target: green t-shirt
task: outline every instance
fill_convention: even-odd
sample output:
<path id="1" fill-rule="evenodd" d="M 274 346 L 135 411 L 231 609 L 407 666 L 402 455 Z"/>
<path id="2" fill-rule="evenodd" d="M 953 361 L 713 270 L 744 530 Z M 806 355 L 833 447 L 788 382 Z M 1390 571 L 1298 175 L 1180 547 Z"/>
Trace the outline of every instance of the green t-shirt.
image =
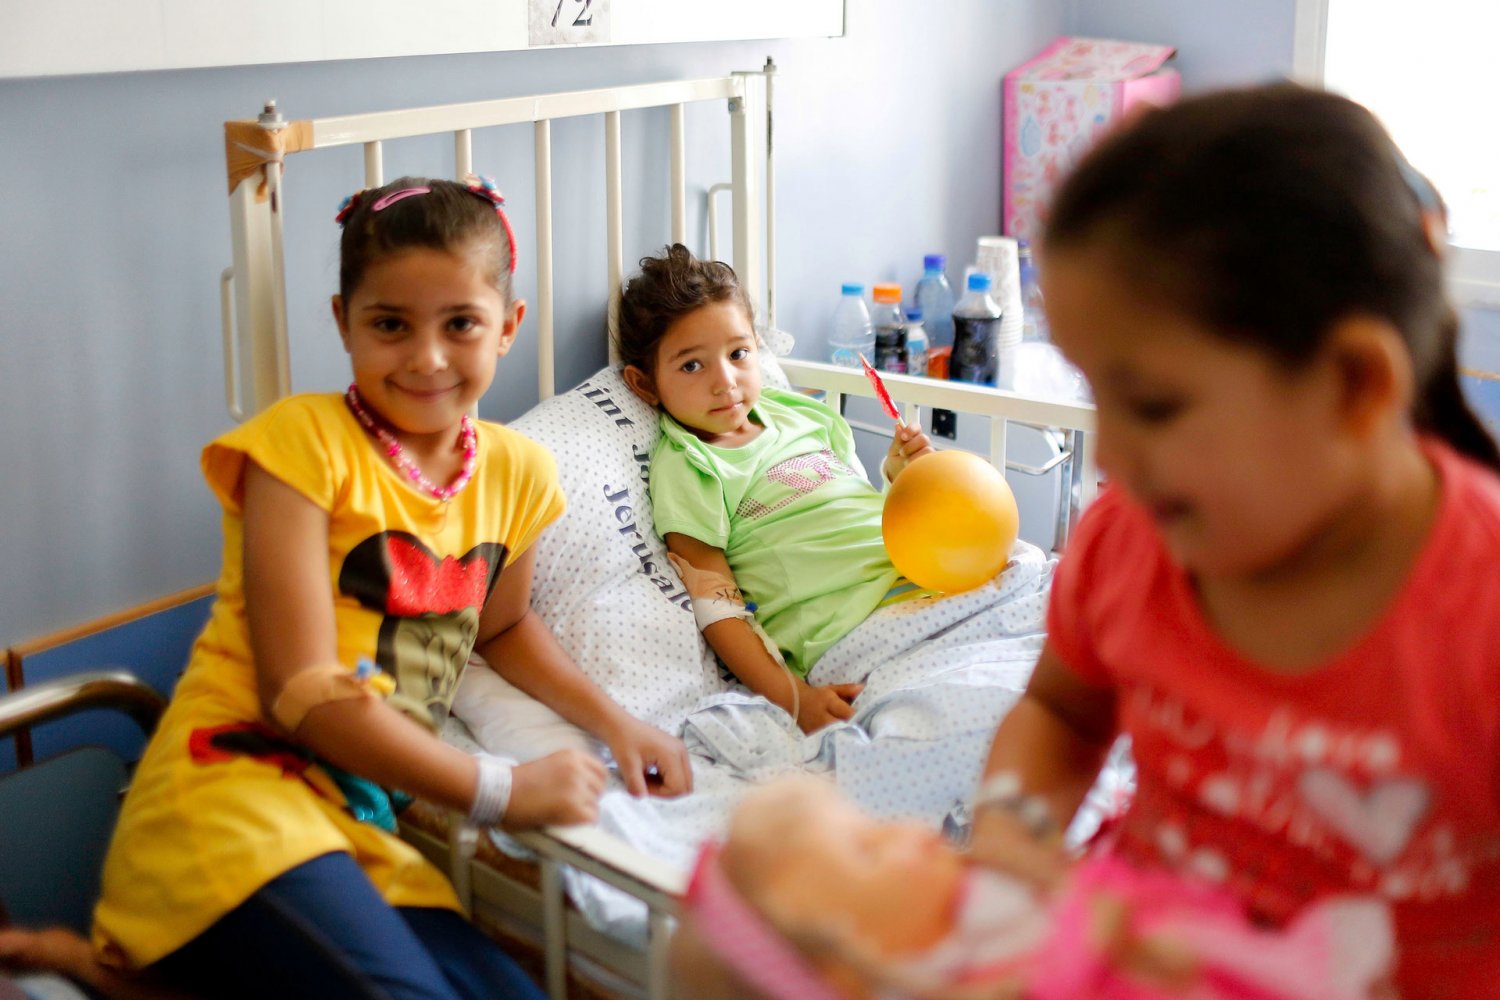
<path id="1" fill-rule="evenodd" d="M 650 491 L 655 528 L 662 536 L 675 531 L 723 550 L 742 593 L 757 606 L 756 617 L 793 670 L 804 676 L 822 654 L 869 615 L 882 601 L 899 578 L 886 553 L 881 533 L 882 495 L 867 481 L 855 453 L 852 431 L 843 419 L 821 403 L 793 392 L 767 388 L 752 410 L 752 418 L 765 428 L 755 440 L 736 449 L 708 445 L 665 413 L 661 419 L 662 436 L 651 458 Z"/>

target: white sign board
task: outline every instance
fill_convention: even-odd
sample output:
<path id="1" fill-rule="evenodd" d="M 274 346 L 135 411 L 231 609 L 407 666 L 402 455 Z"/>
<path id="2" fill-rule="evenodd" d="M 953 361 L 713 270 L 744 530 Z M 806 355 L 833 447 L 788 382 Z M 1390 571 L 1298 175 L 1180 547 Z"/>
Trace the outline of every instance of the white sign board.
<path id="1" fill-rule="evenodd" d="M 0 33 L 0 78 L 5 78 L 498 51 L 534 48 L 843 35 L 845 0 L 754 0 L 729 4 L 720 0 L 433 0 L 418 5 L 406 0 L 123 0 L 0 0 L 5 27 Z"/>

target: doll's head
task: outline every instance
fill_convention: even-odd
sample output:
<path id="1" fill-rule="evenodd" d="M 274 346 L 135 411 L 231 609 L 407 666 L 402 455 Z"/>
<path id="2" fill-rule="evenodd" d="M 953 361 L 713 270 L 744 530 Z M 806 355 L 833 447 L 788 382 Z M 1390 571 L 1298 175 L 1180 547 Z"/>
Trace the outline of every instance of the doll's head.
<path id="1" fill-rule="evenodd" d="M 769 996 L 854 997 L 869 995 L 877 967 L 930 949 L 952 929 L 964 876 L 962 857 L 936 832 L 918 823 L 878 821 L 866 816 L 826 780 L 801 775 L 774 781 L 748 794 L 734 812 L 724 844 L 705 848 L 688 895 L 688 918 L 676 949 L 678 969 L 704 997 L 717 987 L 726 996 L 744 996 L 747 985 Z M 730 965 L 733 975 L 718 967 L 705 979 L 705 967 Z"/>
<path id="2" fill-rule="evenodd" d="M 918 822 L 878 821 L 868 816 L 827 781 L 809 776 L 797 776 L 772 782 L 747 796 L 733 815 L 720 861 L 728 877 L 776 926 L 791 934 L 846 935 L 886 954 L 923 950 L 940 939 L 949 927 L 964 865 L 959 853 L 935 830 Z"/>

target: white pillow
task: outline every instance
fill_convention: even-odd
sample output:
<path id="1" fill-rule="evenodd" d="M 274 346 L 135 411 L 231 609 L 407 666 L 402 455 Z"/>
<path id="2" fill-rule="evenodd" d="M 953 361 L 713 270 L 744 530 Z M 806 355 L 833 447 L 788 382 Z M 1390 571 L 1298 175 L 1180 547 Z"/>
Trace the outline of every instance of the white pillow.
<path id="1" fill-rule="evenodd" d="M 541 403 L 510 424 L 514 429 L 551 449 L 568 503 L 565 515 L 543 532 L 536 544 L 536 565 L 531 604 L 585 673 L 632 715 L 675 734 L 700 698 L 727 689 L 714 656 L 697 629 L 690 602 L 652 524 L 647 484 L 650 456 L 659 436 L 658 413 L 630 392 L 618 371 L 608 366 L 574 388 Z M 762 350 L 765 384 L 786 387 L 787 379 L 769 350 Z"/>

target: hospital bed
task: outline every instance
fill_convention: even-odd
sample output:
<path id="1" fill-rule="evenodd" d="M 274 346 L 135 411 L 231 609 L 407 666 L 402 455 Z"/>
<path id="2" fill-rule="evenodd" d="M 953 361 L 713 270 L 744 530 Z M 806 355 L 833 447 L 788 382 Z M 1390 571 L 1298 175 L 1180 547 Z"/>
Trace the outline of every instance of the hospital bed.
<path id="1" fill-rule="evenodd" d="M 726 110 L 733 265 L 773 346 L 776 335 L 775 177 L 770 156 L 774 66 L 716 77 L 295 121 L 285 119 L 272 103 L 255 119 L 225 123 L 233 257 L 221 280 L 227 402 L 239 420 L 292 391 L 283 226 L 296 213 L 332 214 L 328 206 L 299 199 L 288 159 L 341 146 L 363 150 L 363 175 L 347 179 L 347 190 L 384 182 L 385 143 L 417 137 L 451 136 L 452 154 L 418 172 L 461 177 L 472 170 L 475 131 L 531 123 L 535 183 L 534 246 L 521 245 L 522 259 L 537 275 L 528 334 L 537 338 L 537 408 L 511 425 L 553 447 L 569 496 L 569 516 L 548 532 L 573 549 L 539 551 L 533 603 L 589 674 L 636 714 L 670 728 L 702 697 L 732 703 L 695 628 L 681 627 L 682 667 L 664 693 L 621 694 L 633 672 L 632 651 L 665 676 L 676 661 L 673 648 L 633 649 L 630 637 L 610 632 L 586 637 L 580 607 L 615 599 L 584 576 L 623 558 L 617 591 L 666 614 L 686 607 L 644 517 L 650 512 L 641 478 L 655 424 L 606 368 L 580 385 L 557 393 L 554 350 L 557 294 L 575 294 L 559 285 L 555 262 L 571 251 L 554 245 L 553 124 L 580 117 L 602 122 L 607 310 L 612 333 L 619 286 L 626 275 L 623 123 L 626 112 L 666 116 L 668 137 L 656 168 L 668 190 L 660 240 L 688 243 L 689 190 L 686 132 L 688 107 L 708 102 Z M 421 802 L 406 814 L 402 833 L 448 871 L 475 920 L 510 943 L 539 945 L 544 956 L 546 985 L 552 996 L 631 995 L 666 997 L 670 991 L 664 958 L 678 895 L 684 885 L 684 867 L 598 828 L 549 829 L 515 836 L 500 846 Z M 1012 430 L 1018 426 L 1054 428 L 1061 437 L 1065 487 L 1058 543 L 1094 490 L 1093 413 L 1088 405 L 1024 397 L 989 388 L 894 375 L 885 382 L 910 422 L 925 408 L 941 408 L 987 418 L 989 459 L 1003 467 Z M 832 407 L 874 393 L 860 372 L 783 356 L 769 362 L 768 378 L 820 393 Z M 644 904 L 644 928 L 623 936 L 586 918 L 563 891 L 582 874 Z M 569 534 L 612 516 L 607 534 L 624 542 L 599 555 Z M 714 207 L 716 186 L 706 189 L 707 211 Z"/>

